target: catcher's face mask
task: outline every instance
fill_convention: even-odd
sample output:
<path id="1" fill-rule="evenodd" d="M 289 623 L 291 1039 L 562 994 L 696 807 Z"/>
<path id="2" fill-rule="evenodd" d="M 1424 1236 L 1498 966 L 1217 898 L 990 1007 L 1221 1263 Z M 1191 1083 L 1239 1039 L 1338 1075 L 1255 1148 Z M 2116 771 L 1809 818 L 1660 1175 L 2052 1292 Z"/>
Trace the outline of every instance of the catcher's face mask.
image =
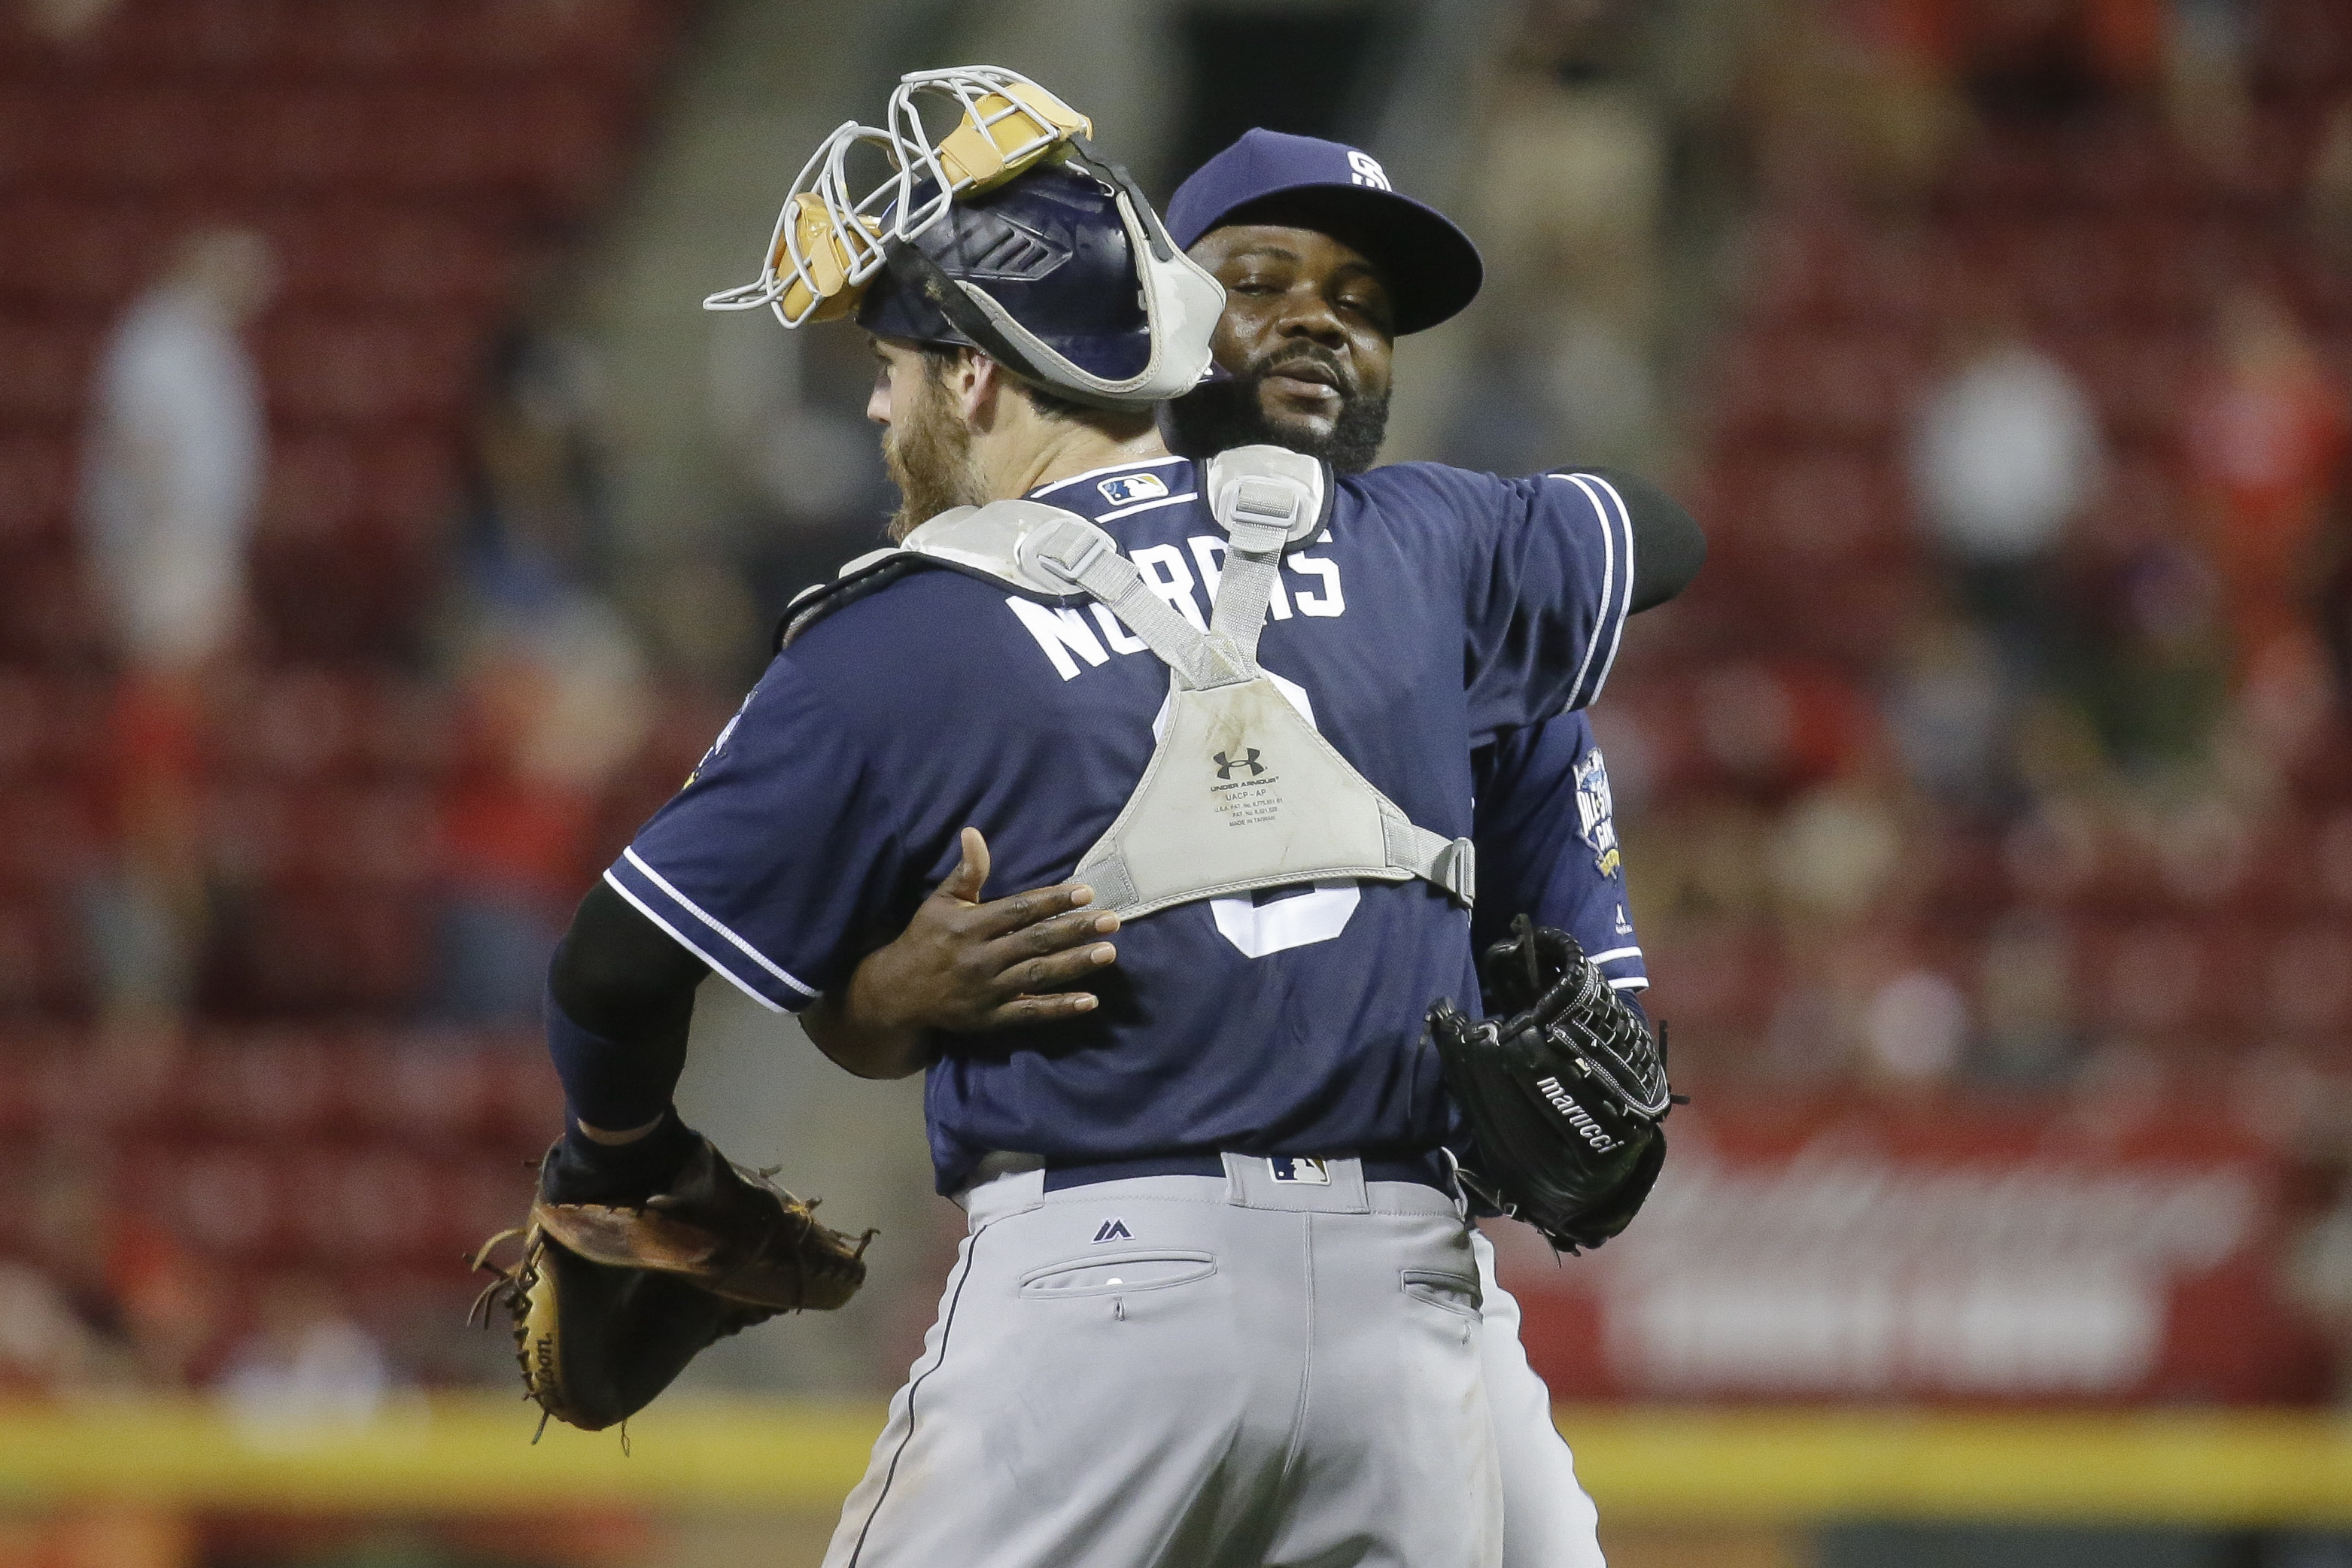
<path id="1" fill-rule="evenodd" d="M 1199 383 L 1211 365 L 1210 340 L 1223 306 L 1223 289 L 1177 247 L 1127 171 L 1101 157 L 1087 140 L 1090 122 L 1028 78 L 993 67 L 963 67 L 907 75 L 893 93 L 882 129 L 847 121 L 831 133 L 794 180 L 777 220 L 759 281 L 709 297 L 704 308 L 726 311 L 768 306 L 786 328 L 847 316 L 878 273 L 887 272 L 893 288 L 917 297 L 943 321 L 933 341 L 970 342 L 1023 378 L 1096 407 L 1139 409 L 1184 393 Z M 1060 346 L 1024 321 L 1011 278 L 948 264 L 918 241 L 949 219 L 952 208 L 1049 163 L 1097 186 L 1108 200 L 1129 257 L 1149 345 L 1140 368 L 1123 376 L 1079 363 L 1067 333 L 1055 332 Z M 885 169 L 863 191 L 849 167 L 852 155 L 867 147 L 878 153 Z M 953 105 L 959 117 L 946 134 L 935 137 L 921 119 L 924 103 Z"/>

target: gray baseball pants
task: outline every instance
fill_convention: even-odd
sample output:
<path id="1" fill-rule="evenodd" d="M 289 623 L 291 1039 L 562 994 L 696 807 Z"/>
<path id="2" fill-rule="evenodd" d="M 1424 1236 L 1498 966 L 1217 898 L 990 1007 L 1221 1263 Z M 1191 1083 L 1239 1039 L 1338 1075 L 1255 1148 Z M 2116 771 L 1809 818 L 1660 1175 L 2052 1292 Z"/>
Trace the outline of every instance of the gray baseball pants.
<path id="1" fill-rule="evenodd" d="M 1597 1536 L 1597 1510 L 1577 1479 L 1571 1451 L 1553 1423 L 1549 1390 L 1529 1365 L 1520 1337 L 1520 1309 L 1516 1300 L 1496 1281 L 1493 1246 L 1482 1234 L 1472 1237 L 1482 1283 L 1482 1350 L 1488 1400 L 1495 1423 L 1504 1498 L 1504 1568 L 1605 1568 Z"/>
<path id="2" fill-rule="evenodd" d="M 1324 1183 L 1277 1181 L 1275 1163 L 1227 1154 L 1225 1176 L 1143 1176 L 1046 1192 L 1041 1171 L 1003 1175 L 967 1193 L 970 1226 L 935 1323 L 833 1538 L 826 1568 L 1498 1568 L 1502 1544 L 1502 1496 L 1480 1344 L 1478 1271 L 1467 1228 L 1451 1197 L 1412 1182 L 1366 1182 L 1354 1160 L 1328 1161 Z"/>

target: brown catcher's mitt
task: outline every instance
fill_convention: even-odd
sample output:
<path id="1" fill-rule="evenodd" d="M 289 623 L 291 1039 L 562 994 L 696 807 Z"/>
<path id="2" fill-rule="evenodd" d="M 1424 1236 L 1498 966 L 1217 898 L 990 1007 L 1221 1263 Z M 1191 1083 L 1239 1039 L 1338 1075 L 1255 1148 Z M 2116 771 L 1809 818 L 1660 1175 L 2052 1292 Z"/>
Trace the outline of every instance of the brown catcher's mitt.
<path id="1" fill-rule="evenodd" d="M 546 1195 L 555 1150 L 541 1163 L 541 1189 L 525 1226 L 492 1237 L 472 1261 L 475 1268 L 499 1276 L 476 1301 L 475 1315 L 485 1321 L 493 1305 L 509 1311 L 526 1390 L 548 1415 L 590 1431 L 605 1428 L 643 1408 L 707 1345 L 784 1310 L 837 1309 L 852 1297 L 865 1280 L 863 1253 L 874 1232 L 854 1239 L 817 1221 L 814 1207 L 773 1186 L 761 1173 L 732 1165 L 704 1138 L 667 1190 L 636 1207 L 556 1203 Z M 510 1268 L 488 1262 L 491 1250 L 520 1236 L 523 1255 Z"/>

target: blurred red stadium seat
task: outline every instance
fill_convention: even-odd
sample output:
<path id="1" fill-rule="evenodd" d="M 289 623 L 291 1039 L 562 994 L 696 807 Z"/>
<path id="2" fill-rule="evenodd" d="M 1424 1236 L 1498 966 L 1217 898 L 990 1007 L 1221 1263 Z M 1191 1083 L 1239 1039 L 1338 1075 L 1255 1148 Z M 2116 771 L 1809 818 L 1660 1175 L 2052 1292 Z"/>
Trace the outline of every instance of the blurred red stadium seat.
<path id="1" fill-rule="evenodd" d="M 142 1181 L 145 1208 L 163 1218 L 173 1232 L 202 1252 L 239 1260 L 251 1260 L 285 1252 L 290 1240 L 285 1205 L 303 1201 L 301 1170 L 283 1171 L 270 1151 L 249 1144 L 215 1144 L 187 1149 L 173 1162 L 156 1162 L 156 1177 Z"/>
<path id="2" fill-rule="evenodd" d="M 280 1163 L 277 1173 L 280 1211 L 290 1217 L 291 1245 L 310 1259 L 327 1262 L 402 1259 L 436 1249 L 445 1234 L 443 1193 L 452 1184 L 443 1166 L 416 1151 L 396 1145 L 338 1143 L 303 1151 L 300 1157 Z"/>
<path id="3" fill-rule="evenodd" d="M 23 1018 L 70 1011 L 82 1000 L 89 980 L 78 911 L 71 898 L 58 889 L 38 891 L 0 890 L 0 1034 L 14 1047 L 20 1045 Z"/>
<path id="4" fill-rule="evenodd" d="M 324 1128 L 335 1114 L 339 1054 L 333 1038 L 306 1030 L 274 1026 L 215 1033 L 189 1052 L 183 1065 L 180 1096 L 194 1126 L 213 1136 L 278 1141 L 307 1137 Z"/>
<path id="5" fill-rule="evenodd" d="M 344 770 L 356 752 L 361 704 L 358 676 L 352 672 L 322 665 L 288 666 L 257 674 L 236 689 L 217 727 L 219 764 L 226 774 L 293 780 L 318 779 Z"/>
<path id="6" fill-rule="evenodd" d="M 2293 927 L 2280 931 L 2267 945 L 2268 971 L 2247 975 L 2249 1001 L 2263 1008 L 2263 1021 L 2297 1040 L 2342 1039 L 2352 1030 L 2352 925 L 2339 922 Z"/>
<path id="7" fill-rule="evenodd" d="M 383 310 L 287 310 L 271 319 L 260 335 L 259 353 L 274 415 L 296 426 L 381 424 L 410 419 L 446 418 L 465 397 L 471 381 L 473 343 L 471 333 L 437 317 L 412 318 Z"/>
<path id="8" fill-rule="evenodd" d="M 279 886 L 257 900 L 244 937 L 250 993 L 247 1005 L 265 1013 L 397 1012 L 416 1003 L 425 982 L 430 961 L 429 908 L 416 897 L 390 897 L 380 892 L 320 891 Z"/>
<path id="9" fill-rule="evenodd" d="M 60 545 L 69 535 L 75 488 L 74 443 L 61 433 L 26 434 L 0 441 L 0 548 L 21 548 L 28 544 Z"/>
<path id="10" fill-rule="evenodd" d="M 0 316 L 0 364 L 7 365 L 7 374 L 0 379 L 0 425 L 21 423 L 64 424 L 83 402 L 100 350 L 100 321 L 19 310 Z"/>
<path id="11" fill-rule="evenodd" d="M 443 1144 L 497 1135 L 502 1080 L 482 1050 L 470 1048 L 464 1039 L 411 1032 L 351 1055 L 345 1069 L 357 1123 L 379 1136 Z"/>
<path id="12" fill-rule="evenodd" d="M 0 885 L 45 889 L 64 889 L 90 868 L 97 847 L 93 804 L 78 784 L 49 779 L 0 785 L 0 821 L 6 822 L 6 831 L 0 833 Z"/>

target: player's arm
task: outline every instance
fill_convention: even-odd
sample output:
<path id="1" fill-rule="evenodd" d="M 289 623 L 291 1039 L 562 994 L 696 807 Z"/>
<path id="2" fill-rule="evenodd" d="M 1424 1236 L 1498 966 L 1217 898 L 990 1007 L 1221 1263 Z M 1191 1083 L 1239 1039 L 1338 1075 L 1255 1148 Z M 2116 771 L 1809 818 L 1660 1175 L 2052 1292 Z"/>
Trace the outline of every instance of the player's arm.
<path id="1" fill-rule="evenodd" d="M 903 837 L 882 793 L 866 786 L 871 772 L 859 739 L 814 682 L 780 658 L 679 793 L 650 821 L 581 904 L 551 966 L 545 1016 L 549 1049 L 568 1101 L 555 1182 L 568 1202 L 626 1202 L 653 1191 L 698 1144 L 670 1104 L 684 1065 L 696 991 L 712 970 L 772 1012 L 799 1013 L 855 966 L 855 933 L 874 924 L 874 901 L 903 875 L 897 847 Z M 843 1066 L 883 1077 L 898 1064 L 850 1055 Z"/>
<path id="2" fill-rule="evenodd" d="M 1460 523 L 1437 548 L 1452 553 L 1464 592 L 1465 678 L 1473 736 L 1484 740 L 1597 700 L 1616 658 L 1627 616 L 1681 593 L 1705 558 L 1705 537 L 1685 510 L 1655 487 L 1635 477 L 1596 469 L 1562 470 L 1508 480 L 1428 465 L 1402 465 L 1350 481 L 1392 490 L 1384 500 L 1390 515 L 1453 515 Z M 1432 548 L 1422 537 L 1402 541 L 1407 551 Z"/>
<path id="3" fill-rule="evenodd" d="M 1648 986 L 1644 963 L 1632 921 L 1627 880 L 1606 766 L 1585 714 L 1574 711 L 1505 735 L 1480 754 L 1475 830 L 1482 893 L 1473 917 L 1475 939 L 1480 950 L 1508 937 L 1512 918 L 1527 913 L 1537 924 L 1568 931 L 1620 994 L 1636 994 Z"/>
<path id="4" fill-rule="evenodd" d="M 672 1109 L 672 1096 L 684 1066 L 696 992 L 708 969 L 704 963 L 601 881 L 582 901 L 550 967 L 544 1015 L 550 1054 L 565 1091 L 567 1124 L 558 1157 L 561 1183 L 570 1202 L 625 1201 L 656 1189 L 690 1151 L 691 1137 Z"/>
<path id="5" fill-rule="evenodd" d="M 920 906 L 904 933 L 864 959 L 845 985 L 812 1004 L 801 1016 L 809 1036 L 832 1059 L 865 1077 L 898 1077 L 921 1069 L 938 1056 L 935 1031 L 972 1033 L 1052 1022 L 1091 1011 L 1098 1001 L 1090 992 L 1061 990 L 1116 960 L 1116 947 L 1102 939 L 1119 929 L 1117 915 L 1090 908 L 1092 889 L 1068 882 L 982 903 L 990 864 L 986 842 L 977 828 L 962 829 L 961 862 Z"/>
<path id="6" fill-rule="evenodd" d="M 1637 614 L 1671 601 L 1691 584 L 1705 561 L 1707 544 L 1703 531 L 1689 512 L 1656 486 L 1641 477 L 1612 468 L 1576 470 L 1607 482 L 1625 506 L 1634 549 L 1634 568 L 1629 613 Z"/>

